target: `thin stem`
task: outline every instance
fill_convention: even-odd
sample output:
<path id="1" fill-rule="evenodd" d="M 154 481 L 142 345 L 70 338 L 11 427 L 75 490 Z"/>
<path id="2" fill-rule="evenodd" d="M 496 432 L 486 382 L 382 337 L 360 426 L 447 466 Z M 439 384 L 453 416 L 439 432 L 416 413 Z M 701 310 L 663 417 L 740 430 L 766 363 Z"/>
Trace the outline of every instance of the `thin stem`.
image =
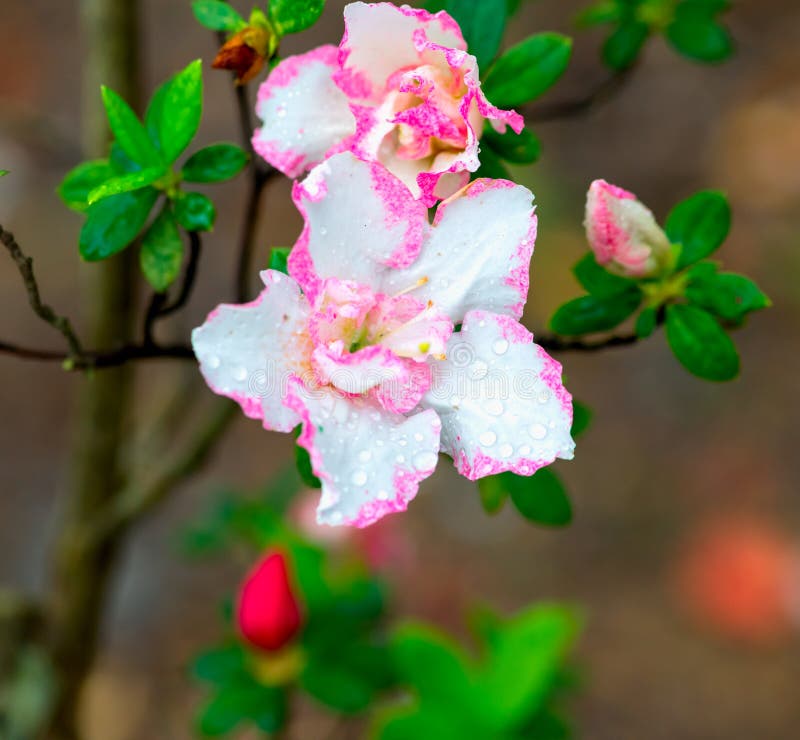
<path id="1" fill-rule="evenodd" d="M 588 92 L 578 98 L 535 106 L 524 112 L 528 122 L 537 123 L 545 122 L 583 115 L 604 102 L 622 89 L 631 78 L 635 67 L 632 66 L 624 70 L 614 72 Z"/>
<path id="2" fill-rule="evenodd" d="M 260 202 L 262 193 L 270 177 L 275 173 L 274 169 L 264 169 L 255 162 L 251 164 L 252 172 L 252 180 L 249 196 L 246 204 L 239 249 L 235 287 L 235 297 L 237 302 L 243 302 L 249 299 L 249 282 L 252 271 L 252 262 L 255 243 L 255 234 L 257 229 L 260 210 Z"/>
<path id="3" fill-rule="evenodd" d="M 202 243 L 199 233 L 193 231 L 188 233 L 190 244 L 190 253 L 181 289 L 176 299 L 171 303 L 162 307 L 159 314 L 159 318 L 169 315 L 181 309 L 187 302 L 193 290 L 202 248 Z"/>
<path id="4" fill-rule="evenodd" d="M 594 352 L 616 347 L 629 346 L 639 341 L 639 337 L 633 333 L 629 335 L 613 335 L 600 340 L 570 339 L 553 335 L 535 335 L 536 344 L 549 351 L 556 352 Z"/>
<path id="5" fill-rule="evenodd" d="M 25 255 L 17 243 L 12 233 L 5 230 L 0 224 L 0 241 L 6 247 L 17 266 L 28 294 L 29 302 L 34 312 L 44 321 L 49 324 L 63 335 L 69 347 L 69 357 L 80 357 L 83 353 L 81 344 L 69 320 L 65 317 L 56 314 L 50 306 L 42 302 L 37 282 L 33 270 L 33 260 Z"/>

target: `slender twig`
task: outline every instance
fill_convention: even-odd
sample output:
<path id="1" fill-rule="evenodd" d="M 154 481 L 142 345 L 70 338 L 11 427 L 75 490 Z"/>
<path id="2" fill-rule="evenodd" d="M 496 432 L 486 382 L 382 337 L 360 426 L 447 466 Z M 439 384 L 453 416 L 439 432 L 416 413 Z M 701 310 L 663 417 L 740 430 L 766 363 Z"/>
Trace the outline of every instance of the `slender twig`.
<path id="1" fill-rule="evenodd" d="M 246 205 L 240 240 L 235 286 L 235 297 L 237 302 L 243 302 L 249 299 L 249 281 L 252 271 L 252 261 L 255 243 L 255 237 L 260 211 L 260 202 L 262 193 L 269 179 L 276 171 L 272 169 L 265 169 L 255 162 L 251 164 L 252 170 L 252 179 L 250 191 Z"/>
<path id="2" fill-rule="evenodd" d="M 536 123 L 545 122 L 583 115 L 607 100 L 624 87 L 626 83 L 630 80 L 635 67 L 630 67 L 624 70 L 617 71 L 607 77 L 588 92 L 578 98 L 545 104 L 537 105 L 523 112 L 528 122 Z"/>
<path id="3" fill-rule="evenodd" d="M 552 335 L 535 335 L 535 342 L 544 349 L 555 352 L 594 352 L 612 348 L 632 345 L 639 341 L 639 337 L 633 333 L 629 335 L 613 335 L 603 339 L 590 341 L 582 339 L 573 339 Z"/>
<path id="4" fill-rule="evenodd" d="M 63 335 L 69 347 L 68 357 L 80 357 L 83 353 L 80 341 L 75 333 L 69 320 L 65 317 L 57 315 L 52 308 L 42 302 L 37 282 L 33 270 L 33 260 L 25 255 L 17 243 L 12 233 L 5 230 L 0 224 L 0 241 L 6 247 L 17 266 L 28 294 L 29 302 L 34 312 L 44 321 L 49 324 Z"/>
<path id="5" fill-rule="evenodd" d="M 190 253 L 181 289 L 178 295 L 173 302 L 162 307 L 159 313 L 159 318 L 169 315 L 181 309 L 187 302 L 193 289 L 200 257 L 202 245 L 199 233 L 193 231 L 188 233 L 190 242 Z"/>

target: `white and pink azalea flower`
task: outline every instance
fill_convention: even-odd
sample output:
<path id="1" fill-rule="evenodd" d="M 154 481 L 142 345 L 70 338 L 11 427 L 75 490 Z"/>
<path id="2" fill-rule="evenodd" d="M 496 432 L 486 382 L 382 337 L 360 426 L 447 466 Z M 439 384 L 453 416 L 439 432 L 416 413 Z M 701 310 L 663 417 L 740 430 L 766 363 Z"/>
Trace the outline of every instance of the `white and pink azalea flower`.
<path id="1" fill-rule="evenodd" d="M 611 271 L 627 277 L 639 278 L 652 276 L 658 273 L 669 258 L 671 251 L 669 239 L 656 221 L 651 211 L 638 200 L 634 194 L 600 179 L 592 183 L 587 195 L 585 225 L 588 242 L 598 263 Z"/>
<path id="2" fill-rule="evenodd" d="M 557 459 L 573 457 L 571 397 L 561 383 L 561 366 L 533 342 L 532 335 L 518 322 L 527 296 L 529 267 L 537 226 L 530 190 L 503 180 L 478 179 L 441 204 L 431 225 L 425 205 L 380 164 L 363 162 L 348 152 L 327 159 L 294 187 L 293 199 L 306 220 L 304 228 L 288 259 L 289 276 L 269 269 L 261 274 L 265 289 L 252 304 L 219 306 L 191 336 L 206 381 L 215 392 L 234 398 L 248 417 L 261 419 L 265 428 L 287 432 L 302 424 L 298 443 L 306 449 L 323 488 L 317 512 L 319 523 L 365 526 L 392 512 L 404 510 L 423 480 L 434 471 L 440 450 L 451 457 L 459 471 L 471 480 L 508 470 L 526 476 Z"/>
<path id="3" fill-rule="evenodd" d="M 486 121 L 502 133 L 508 124 L 517 133 L 524 127 L 521 115 L 491 106 L 481 90 L 476 58 L 469 54 L 458 24 L 444 10 L 433 15 L 424 10 L 384 3 L 355 2 L 344 7 L 345 34 L 339 47 L 323 46 L 301 55 L 289 57 L 278 64 L 259 90 L 256 110 L 263 123 L 252 138 L 256 151 L 287 176 L 295 178 L 330 155 L 347 150 L 366 160 L 381 162 L 429 207 L 463 187 L 480 164 L 478 142 Z"/>

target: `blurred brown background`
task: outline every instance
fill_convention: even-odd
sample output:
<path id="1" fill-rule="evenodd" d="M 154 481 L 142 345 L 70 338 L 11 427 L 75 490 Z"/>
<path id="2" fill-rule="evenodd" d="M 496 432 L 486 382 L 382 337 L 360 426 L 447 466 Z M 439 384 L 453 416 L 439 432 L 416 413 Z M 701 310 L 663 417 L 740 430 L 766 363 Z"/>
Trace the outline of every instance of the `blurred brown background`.
<path id="1" fill-rule="evenodd" d="M 736 215 L 732 236 L 720 254 L 727 267 L 756 277 L 776 304 L 737 335 L 744 361 L 742 379 L 719 387 L 693 379 L 674 362 L 661 335 L 642 345 L 596 356 L 562 356 L 570 390 L 597 411 L 573 463 L 559 465 L 570 485 L 577 518 L 567 531 L 544 531 L 528 526 L 509 510 L 491 520 L 482 513 L 474 486 L 443 465 L 392 529 L 413 551 L 412 566 L 397 567 L 397 612 L 422 615 L 459 628 L 464 607 L 482 599 L 509 610 L 537 599 L 564 599 L 583 606 L 588 620 L 579 655 L 586 668 L 586 683 L 573 708 L 582 738 L 589 740 L 786 740 L 797 737 L 800 714 L 800 642 L 796 634 L 765 647 L 734 641 L 688 617 L 672 586 L 675 565 L 698 526 L 730 511 L 761 519 L 790 537 L 800 538 L 800 458 L 797 454 L 800 300 L 800 9 L 796 0 L 741 0 L 728 17 L 739 47 L 735 59 L 719 67 L 692 64 L 655 40 L 629 85 L 613 100 L 582 118 L 537 126 L 546 148 L 542 162 L 518 177 L 537 193 L 540 223 L 526 322 L 536 332 L 556 306 L 579 291 L 567 269 L 585 248 L 580 227 L 585 189 L 598 176 L 633 190 L 662 217 L 671 204 L 702 186 L 727 190 Z M 128 546 L 105 627 L 105 650 L 92 686 L 87 722 L 89 740 L 180 739 L 189 737 L 189 715 L 199 696 L 183 677 L 186 659 L 217 634 L 217 603 L 239 576 L 231 566 L 185 563 L 175 549 L 176 532 L 203 509 L 221 483 L 256 487 L 291 454 L 291 440 L 242 418 L 218 450 L 210 467 L 184 487 L 162 512 L 137 532 Z M 44 297 L 61 311 L 77 316 L 81 268 L 76 254 L 80 219 L 62 206 L 53 191 L 63 174 L 78 161 L 81 51 L 75 1 L 1 0 L 0 31 L 0 166 L 14 173 L 0 181 L 0 220 L 36 260 Z M 66 484 L 74 394 L 84 378 L 0 355 L 0 582 L 38 593 L 44 588 L 49 544 Z M 212 37 L 192 20 L 188 0 L 145 0 L 143 6 L 146 91 L 192 58 L 212 59 Z M 169 322 L 165 335 L 184 336 L 228 291 L 233 272 L 233 242 L 245 184 L 237 182 L 213 190 L 220 214 L 217 230 L 206 241 L 204 270 L 188 311 Z M 0 261 L 0 338 L 57 347 L 59 337 L 30 314 L 18 275 L 7 258 Z M 259 260 L 264 265 L 270 245 L 291 245 L 301 226 L 284 179 L 270 185 L 261 231 Z M 206 71 L 206 109 L 199 143 L 236 138 L 238 132 L 228 76 Z M 578 0 L 529 1 L 510 27 L 509 42 L 538 30 L 569 30 Z M 576 96 L 604 74 L 596 56 L 601 34 L 578 35 L 574 64 L 549 100 Z M 141 407 L 156 408 L 169 381 L 195 377 L 195 368 L 152 364 L 139 373 Z M 319 27 L 284 42 L 285 54 L 341 37 L 341 1 L 331 0 Z M 198 385 L 198 404 L 208 391 Z"/>

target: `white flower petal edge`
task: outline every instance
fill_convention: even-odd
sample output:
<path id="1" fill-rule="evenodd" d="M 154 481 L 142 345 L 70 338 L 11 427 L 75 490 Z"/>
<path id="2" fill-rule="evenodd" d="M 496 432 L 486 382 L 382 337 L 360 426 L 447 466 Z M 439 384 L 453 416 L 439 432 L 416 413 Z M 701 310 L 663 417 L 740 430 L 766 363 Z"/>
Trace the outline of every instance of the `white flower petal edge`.
<path id="1" fill-rule="evenodd" d="M 351 112 L 347 98 L 334 82 L 333 74 L 338 68 L 338 48 L 327 44 L 304 54 L 288 57 L 279 63 L 259 88 L 255 110 L 264 124 L 254 132 L 253 147 L 259 154 L 289 177 L 297 177 L 312 166 L 320 162 L 330 153 L 345 146 L 345 140 L 355 132 L 355 118 Z"/>
<path id="2" fill-rule="evenodd" d="M 217 393 L 237 401 L 247 417 L 262 420 L 265 429 L 286 432 L 291 431 L 300 421 L 300 417 L 282 402 L 282 385 L 291 374 L 300 372 L 303 359 L 302 349 L 307 343 L 303 336 L 309 313 L 308 304 L 295 281 L 279 272 L 268 270 L 260 273 L 265 286 L 256 300 L 242 305 L 222 304 L 209 314 L 204 324 L 192 331 L 192 344 L 206 382 Z"/>
<path id="3" fill-rule="evenodd" d="M 413 297 L 431 302 L 457 324 L 470 309 L 479 308 L 520 317 L 528 295 L 530 261 L 535 242 L 537 221 L 532 203 L 534 197 L 528 189 L 505 180 L 478 179 L 438 206 L 433 228 L 428 224 L 427 211 L 396 178 L 378 164 L 362 162 L 349 153 L 337 154 L 313 170 L 304 182 L 295 186 L 294 199 L 307 223 L 289 258 L 289 271 L 313 302 L 323 279 L 334 277 L 359 281 L 378 291 L 391 295 L 411 289 Z"/>
<path id="4" fill-rule="evenodd" d="M 286 403 L 303 421 L 303 429 L 297 443 L 309 452 L 313 471 L 322 481 L 322 493 L 317 512 L 319 524 L 367 526 L 389 513 L 404 511 L 417 492 L 419 483 L 434 472 L 438 459 L 441 422 L 434 411 L 427 410 L 408 417 L 386 411 L 367 399 L 346 397 L 327 388 L 309 390 L 298 378 L 289 381 Z"/>
<path id="5" fill-rule="evenodd" d="M 534 343 L 532 334 L 511 317 L 476 310 L 467 312 L 460 332 L 453 334 L 448 345 L 447 359 L 433 364 L 433 384 L 419 407 L 436 410 L 442 422 L 442 450 L 453 457 L 458 472 L 472 480 L 507 471 L 523 475 L 531 475 L 557 458 L 572 459 L 575 445 L 571 437 L 572 401 L 561 380 L 561 365 Z"/>

